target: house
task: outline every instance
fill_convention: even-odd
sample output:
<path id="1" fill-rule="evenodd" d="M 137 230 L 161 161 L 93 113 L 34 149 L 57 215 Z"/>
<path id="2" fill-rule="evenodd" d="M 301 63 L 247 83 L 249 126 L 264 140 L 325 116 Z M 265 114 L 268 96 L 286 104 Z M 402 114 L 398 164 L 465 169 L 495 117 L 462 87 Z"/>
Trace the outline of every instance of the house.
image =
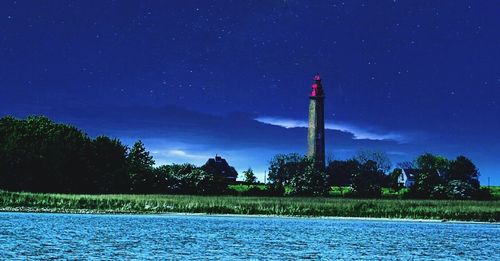
<path id="1" fill-rule="evenodd" d="M 418 174 L 418 169 L 401 169 L 401 173 L 398 177 L 398 185 L 401 187 L 406 187 L 406 188 L 410 187 L 415 183 L 417 174 Z"/>
<path id="2" fill-rule="evenodd" d="M 227 179 L 231 182 L 235 182 L 238 175 L 238 174 L 234 167 L 230 166 L 225 159 L 218 155 L 216 155 L 215 158 L 209 158 L 206 163 L 202 166 L 202 169 L 207 172 L 216 175 L 220 175 Z"/>

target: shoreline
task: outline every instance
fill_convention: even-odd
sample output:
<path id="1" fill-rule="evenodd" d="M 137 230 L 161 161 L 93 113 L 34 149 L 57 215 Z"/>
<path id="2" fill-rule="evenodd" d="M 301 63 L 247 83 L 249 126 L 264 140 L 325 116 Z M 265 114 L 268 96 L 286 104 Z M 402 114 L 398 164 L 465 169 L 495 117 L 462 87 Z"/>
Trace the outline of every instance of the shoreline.
<path id="1" fill-rule="evenodd" d="M 398 218 L 376 217 L 335 216 L 312 216 L 290 215 L 254 214 L 215 214 L 199 212 L 200 213 L 180 212 L 145 212 L 107 211 L 83 209 L 58 209 L 38 208 L 16 207 L 0 207 L 0 213 L 50 214 L 63 214 L 86 215 L 122 215 L 171 216 L 194 216 L 217 217 L 252 218 L 288 218 L 311 219 L 346 221 L 368 221 L 391 222 L 403 222 L 426 223 L 440 223 L 463 224 L 481 224 L 500 225 L 500 221 L 473 221 L 457 220 L 435 219 L 426 219 Z"/>
<path id="2" fill-rule="evenodd" d="M 218 214 L 196 213 L 166 213 L 157 215 L 167 215 L 190 216 L 199 216 L 222 217 L 230 217 L 253 218 L 297 218 L 312 219 L 331 220 L 372 221 L 397 222 L 403 222 L 426 223 L 446 223 L 461 224 L 459 223 L 468 224 L 489 224 L 500 225 L 500 222 L 494 221 L 490 222 L 482 221 L 468 221 L 454 220 L 432 219 L 422 219 L 400 218 L 388 218 L 366 217 L 357 217 L 335 216 L 291 216 L 273 215 L 237 214 Z"/>
<path id="3" fill-rule="evenodd" d="M 0 192 L 0 211 L 6 212 L 98 214 L 166 214 L 177 213 L 192 214 L 253 216 L 327 218 L 338 217 L 367 219 L 368 218 L 398 220 L 410 220 L 417 221 L 421 220 L 437 222 L 450 221 L 500 222 L 500 201 L 404 200 L 388 200 L 332 198 L 274 197 L 212 196 L 176 195 L 124 195 L 118 194 L 102 195 L 68 194 L 46 194 L 22 192 Z"/>

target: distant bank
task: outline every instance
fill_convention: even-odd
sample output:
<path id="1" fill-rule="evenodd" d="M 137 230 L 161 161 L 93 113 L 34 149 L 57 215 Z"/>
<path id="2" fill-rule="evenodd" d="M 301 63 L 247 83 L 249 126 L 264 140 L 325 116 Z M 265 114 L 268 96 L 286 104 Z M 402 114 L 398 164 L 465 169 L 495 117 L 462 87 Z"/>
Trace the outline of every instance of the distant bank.
<path id="1" fill-rule="evenodd" d="M 356 199 L 334 198 L 273 197 L 209 196 L 165 195 L 81 195 L 59 194 L 44 194 L 0 191 L 0 211 L 28 212 L 71 213 L 126 213 L 131 214 L 190 213 L 223 214 L 252 215 L 306 216 L 315 217 L 355 217 L 378 218 L 413 219 L 500 222 L 500 201 L 421 200 Z"/>

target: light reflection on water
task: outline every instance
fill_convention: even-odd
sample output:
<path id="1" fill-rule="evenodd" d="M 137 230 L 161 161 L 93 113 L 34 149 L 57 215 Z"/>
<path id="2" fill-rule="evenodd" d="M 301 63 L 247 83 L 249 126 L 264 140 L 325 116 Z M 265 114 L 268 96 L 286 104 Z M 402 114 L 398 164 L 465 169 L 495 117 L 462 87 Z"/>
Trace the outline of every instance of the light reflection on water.
<path id="1" fill-rule="evenodd" d="M 0 260 L 25 259 L 172 259 L 210 259 L 223 260 L 246 259 L 276 260 L 317 259 L 392 259 L 405 260 L 429 259 L 500 260 L 500 225 L 494 224 L 437 223 L 419 222 L 344 220 L 305 218 L 249 217 L 179 215 L 104 215 L 0 213 Z"/>

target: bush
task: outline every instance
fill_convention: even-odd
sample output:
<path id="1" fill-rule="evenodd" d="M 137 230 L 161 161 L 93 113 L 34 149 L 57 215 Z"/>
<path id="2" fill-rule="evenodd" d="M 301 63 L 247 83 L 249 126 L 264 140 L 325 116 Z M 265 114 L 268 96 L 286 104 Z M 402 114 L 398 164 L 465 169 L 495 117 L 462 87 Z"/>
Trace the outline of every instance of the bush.
<path id="1" fill-rule="evenodd" d="M 350 192 L 346 195 L 347 197 L 370 198 L 380 198 L 382 194 L 382 190 L 380 185 L 373 183 L 371 183 L 364 181 L 363 175 L 361 173 L 357 173 L 352 176 L 353 182 L 350 188 Z"/>
<path id="2" fill-rule="evenodd" d="M 434 199 L 457 199 L 461 200 L 468 199 L 476 199 L 487 200 L 492 198 L 489 190 L 485 188 L 480 189 L 476 189 L 474 185 L 464 181 L 458 180 L 451 180 L 445 185 L 438 185 L 434 187 L 431 193 L 430 197 Z"/>
<path id="3" fill-rule="evenodd" d="M 242 196 L 272 196 L 272 191 L 267 188 L 268 187 L 262 188 L 258 186 L 249 186 L 251 187 L 247 190 L 241 193 Z"/>
<path id="4" fill-rule="evenodd" d="M 472 185 L 466 182 L 459 180 L 451 180 L 453 181 L 449 181 L 446 187 L 446 191 L 448 199 L 471 199 L 476 194 L 477 190 L 472 187 Z"/>
<path id="5" fill-rule="evenodd" d="M 493 199 L 493 195 L 490 189 L 486 188 L 479 188 L 481 189 L 477 190 L 475 197 L 475 199 L 482 200 L 491 200 Z"/>
<path id="6" fill-rule="evenodd" d="M 156 191 L 160 193 L 179 194 L 204 195 L 215 195 L 228 193 L 228 188 L 229 181 L 221 175 L 217 175 L 205 172 L 205 171 L 193 165 L 187 164 L 178 165 L 177 163 L 172 165 L 164 165 L 155 169 L 155 175 L 158 180 L 157 184 L 162 184 L 162 187 L 157 188 Z"/>
<path id="7" fill-rule="evenodd" d="M 291 185 L 290 195 L 299 196 L 323 196 L 327 195 L 328 191 L 328 187 L 325 181 L 325 173 L 316 167 L 313 161 L 310 161 L 309 164 L 303 172 L 296 175 L 292 178 Z"/>
<path id="8" fill-rule="evenodd" d="M 286 191 L 284 186 L 278 183 L 271 183 L 269 186 L 268 190 L 271 196 L 284 196 Z"/>
<path id="9" fill-rule="evenodd" d="M 360 165 L 356 173 L 353 173 L 352 177 L 351 191 L 350 195 L 354 197 L 371 198 L 380 198 L 382 194 L 380 180 L 379 176 L 384 174 L 380 172 L 375 162 L 370 160 L 364 164 Z"/>

